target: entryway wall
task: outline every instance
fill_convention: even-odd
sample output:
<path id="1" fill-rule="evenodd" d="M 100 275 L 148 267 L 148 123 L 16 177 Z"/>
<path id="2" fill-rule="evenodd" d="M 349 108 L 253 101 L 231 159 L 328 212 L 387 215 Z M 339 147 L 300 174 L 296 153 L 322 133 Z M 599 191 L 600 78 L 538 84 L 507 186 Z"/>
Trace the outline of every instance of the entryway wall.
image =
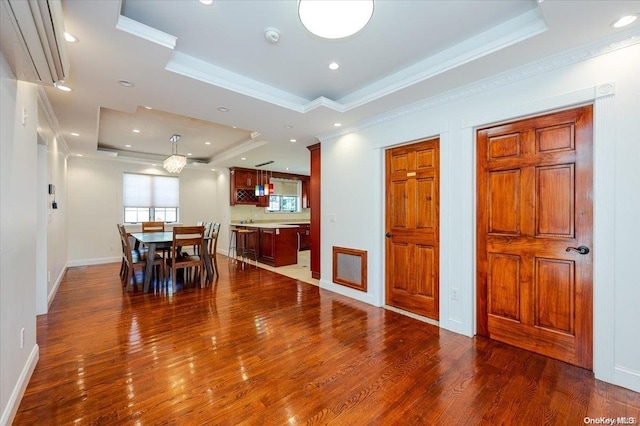
<path id="1" fill-rule="evenodd" d="M 635 337 L 640 321 L 635 313 L 640 299 L 634 255 L 634 243 L 640 239 L 640 231 L 635 224 L 640 206 L 640 174 L 637 167 L 640 155 L 635 136 L 640 132 L 640 85 L 636 76 L 640 74 L 640 36 L 622 42 L 618 39 L 561 55 L 426 99 L 407 108 L 380 117 L 355 129 L 347 129 L 338 134 L 322 136 L 322 252 L 321 287 L 379 306 L 384 303 L 384 151 L 387 147 L 439 135 L 441 150 L 441 192 L 440 327 L 469 336 L 475 335 L 475 131 L 476 127 L 594 102 L 594 362 L 594 373 L 599 379 L 640 391 L 640 344 Z M 330 250 L 333 245 L 369 251 L 369 287 L 366 293 L 344 288 L 329 281 L 331 266 Z M 452 289 L 457 289 L 458 301 L 451 298 Z"/>

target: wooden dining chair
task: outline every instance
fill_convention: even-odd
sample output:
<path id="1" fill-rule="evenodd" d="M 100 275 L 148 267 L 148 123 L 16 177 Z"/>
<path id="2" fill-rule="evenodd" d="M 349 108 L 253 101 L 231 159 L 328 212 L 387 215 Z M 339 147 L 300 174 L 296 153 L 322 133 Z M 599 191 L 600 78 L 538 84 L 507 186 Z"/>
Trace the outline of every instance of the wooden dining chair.
<path id="1" fill-rule="evenodd" d="M 176 271 L 179 269 L 196 268 L 196 273 L 200 278 L 200 286 L 204 287 L 206 272 L 204 269 L 204 259 L 202 255 L 183 253 L 181 247 L 192 246 L 196 247 L 198 253 L 204 253 L 204 226 L 177 226 L 173 228 L 173 236 L 171 249 L 169 258 L 166 259 L 167 266 L 171 269 L 170 277 L 172 281 L 173 289 L 175 293 L 177 278 Z M 187 273 L 184 273 L 184 281 L 187 282 Z"/>
<path id="2" fill-rule="evenodd" d="M 142 228 L 142 232 L 165 232 L 165 223 L 161 221 L 147 221 L 141 223 Z M 170 246 L 158 245 L 156 249 L 161 253 L 163 259 L 166 259 L 170 248 Z"/>
<path id="3" fill-rule="evenodd" d="M 128 236 L 123 225 L 117 225 L 120 232 L 121 243 L 123 251 L 123 263 L 124 267 L 121 267 L 121 273 L 120 275 L 123 288 L 127 290 L 133 278 L 133 285 L 137 285 L 136 275 L 136 269 L 145 270 L 147 262 L 147 252 L 140 252 L 131 248 Z M 165 264 L 164 260 L 160 255 L 156 254 L 153 263 L 154 269 L 156 272 L 156 280 L 158 283 L 160 278 L 165 282 Z"/>
<path id="4" fill-rule="evenodd" d="M 164 232 L 165 230 L 165 226 L 164 222 L 158 221 L 149 221 L 145 222 L 142 222 L 142 232 Z"/>
<path id="5" fill-rule="evenodd" d="M 208 255 L 211 260 L 213 268 L 213 273 L 219 275 L 217 263 L 217 258 L 216 254 L 217 252 L 217 248 L 218 238 L 220 230 L 220 223 L 213 223 L 210 230 L 208 242 Z"/>

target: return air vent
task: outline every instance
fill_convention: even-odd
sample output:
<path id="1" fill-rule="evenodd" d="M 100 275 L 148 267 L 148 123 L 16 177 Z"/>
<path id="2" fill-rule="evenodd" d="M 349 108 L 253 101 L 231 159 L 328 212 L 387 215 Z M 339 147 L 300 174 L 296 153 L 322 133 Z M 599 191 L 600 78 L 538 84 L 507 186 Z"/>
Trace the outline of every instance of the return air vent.
<path id="1" fill-rule="evenodd" d="M 333 246 L 333 282 L 339 284 L 363 291 L 367 292 L 367 252 L 360 250 Z"/>

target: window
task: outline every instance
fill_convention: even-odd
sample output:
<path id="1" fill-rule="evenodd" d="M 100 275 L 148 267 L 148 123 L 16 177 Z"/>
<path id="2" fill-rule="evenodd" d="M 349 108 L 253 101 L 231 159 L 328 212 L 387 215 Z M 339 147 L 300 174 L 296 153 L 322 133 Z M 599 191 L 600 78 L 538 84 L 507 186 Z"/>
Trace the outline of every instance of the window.
<path id="1" fill-rule="evenodd" d="M 124 223 L 137 223 L 145 221 L 150 221 L 177 222 L 178 218 L 179 190 L 179 179 L 175 177 L 147 175 L 142 174 L 124 173 L 123 178 L 123 191 Z"/>
<path id="2" fill-rule="evenodd" d="M 274 212 L 298 212 L 298 197 L 296 196 L 275 195 L 271 195 L 269 201 L 269 206 L 267 207 L 267 211 Z"/>
<path id="3" fill-rule="evenodd" d="M 301 188 L 301 181 L 295 180 L 273 178 L 269 181 L 274 184 L 274 195 L 270 195 L 269 200 L 269 205 L 266 209 L 267 212 L 299 212 Z"/>

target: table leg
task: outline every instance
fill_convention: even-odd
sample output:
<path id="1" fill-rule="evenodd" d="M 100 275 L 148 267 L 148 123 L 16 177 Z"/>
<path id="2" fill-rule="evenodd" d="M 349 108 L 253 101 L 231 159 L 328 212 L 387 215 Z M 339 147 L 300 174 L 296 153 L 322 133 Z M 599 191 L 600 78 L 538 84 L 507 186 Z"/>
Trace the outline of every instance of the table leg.
<path id="1" fill-rule="evenodd" d="M 153 265 L 155 257 L 156 247 L 156 243 L 149 243 L 148 248 L 146 264 L 144 278 L 144 291 L 145 293 L 149 292 L 150 285 L 151 281 L 151 278 L 153 274 Z"/>

